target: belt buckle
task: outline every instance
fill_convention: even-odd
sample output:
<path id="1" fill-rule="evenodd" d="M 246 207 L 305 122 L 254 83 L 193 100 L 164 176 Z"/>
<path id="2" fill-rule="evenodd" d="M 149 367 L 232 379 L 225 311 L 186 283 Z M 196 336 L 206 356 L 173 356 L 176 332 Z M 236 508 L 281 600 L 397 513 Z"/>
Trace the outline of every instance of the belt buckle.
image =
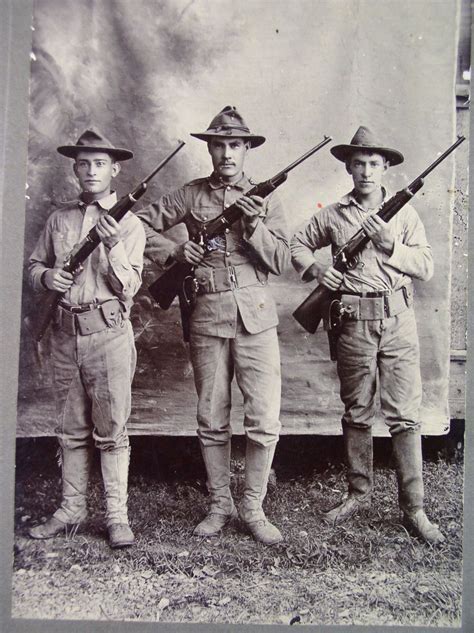
<path id="1" fill-rule="evenodd" d="M 60 304 L 60 308 L 61 306 L 65 311 L 70 313 L 71 314 L 81 314 L 81 313 L 89 311 L 97 307 L 97 305 L 93 303 L 89 303 L 87 304 L 75 306 L 72 305 L 70 306 L 66 304 Z"/>

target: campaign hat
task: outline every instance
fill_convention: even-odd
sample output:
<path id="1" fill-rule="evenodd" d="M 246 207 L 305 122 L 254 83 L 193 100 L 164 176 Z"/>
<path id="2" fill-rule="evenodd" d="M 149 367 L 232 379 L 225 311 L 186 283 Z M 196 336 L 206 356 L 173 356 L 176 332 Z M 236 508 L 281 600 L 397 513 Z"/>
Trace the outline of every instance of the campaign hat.
<path id="1" fill-rule="evenodd" d="M 374 153 L 378 153 L 386 157 L 391 166 L 397 165 L 403 162 L 404 158 L 403 154 L 397 150 L 385 146 L 379 139 L 372 129 L 365 126 L 360 126 L 353 137 L 349 144 L 342 144 L 331 147 L 330 151 L 334 157 L 343 162 L 349 160 L 352 154 L 357 151 L 370 151 Z"/>
<path id="2" fill-rule="evenodd" d="M 85 131 L 78 139 L 75 145 L 68 145 L 58 146 L 57 151 L 61 154 L 70 158 L 76 158 L 79 151 L 89 151 L 104 152 L 109 154 L 118 161 L 124 161 L 133 158 L 133 152 L 127 149 L 115 147 L 97 128 L 90 128 Z"/>
<path id="3" fill-rule="evenodd" d="M 208 142 L 214 137 L 232 137 L 241 138 L 249 142 L 252 148 L 262 145 L 267 140 L 263 136 L 252 134 L 249 129 L 243 118 L 234 106 L 226 106 L 213 118 L 207 130 L 201 133 L 191 133 L 192 136 L 204 141 Z"/>

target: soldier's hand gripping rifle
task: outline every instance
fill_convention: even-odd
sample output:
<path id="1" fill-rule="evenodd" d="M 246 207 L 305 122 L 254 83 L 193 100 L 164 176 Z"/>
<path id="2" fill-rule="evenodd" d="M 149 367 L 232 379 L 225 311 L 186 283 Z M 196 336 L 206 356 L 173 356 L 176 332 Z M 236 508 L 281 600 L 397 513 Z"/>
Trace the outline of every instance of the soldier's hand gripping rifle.
<path id="1" fill-rule="evenodd" d="M 35 314 L 27 316 L 25 320 L 26 326 L 37 343 L 41 340 L 49 324 L 61 298 L 64 293 L 54 290 L 48 290 L 41 295 Z M 164 158 L 156 167 L 149 176 L 144 179 L 132 192 L 124 196 L 108 211 L 109 215 L 119 222 L 134 205 L 146 192 L 148 183 L 184 145 L 184 141 L 180 141 L 177 147 Z M 79 273 L 83 263 L 100 243 L 100 239 L 94 226 L 84 238 L 74 247 L 64 263 L 62 270 L 74 274 Z"/>
<path id="2" fill-rule="evenodd" d="M 180 297 L 182 316 L 186 301 L 186 290 L 183 294 L 183 288 L 186 281 L 192 278 L 194 266 L 188 263 L 176 262 L 149 286 L 148 290 L 160 307 L 165 310 L 169 308 L 176 296 Z M 193 241 L 201 245 L 205 250 L 209 240 L 223 233 L 225 229 L 242 217 L 242 211 L 233 203 L 219 216 L 203 224 L 202 229 L 198 234 L 192 237 Z M 276 175 L 268 180 L 256 185 L 246 192 L 245 196 L 255 196 L 266 197 L 285 181 L 289 172 L 332 140 L 332 138 L 325 136 L 321 142 Z M 186 341 L 186 327 L 183 318 L 183 326 Z"/>
<path id="3" fill-rule="evenodd" d="M 334 292 L 320 283 L 293 313 L 294 318 L 310 333 L 315 333 L 322 318 L 327 315 Z M 452 145 L 412 182 L 405 188 L 401 190 L 383 204 L 377 214 L 381 219 L 387 222 L 399 212 L 423 186 L 425 177 L 432 171 L 452 152 L 465 140 L 465 136 L 459 136 L 457 141 Z M 357 264 L 356 257 L 363 250 L 370 240 L 361 228 L 357 233 L 350 238 L 333 256 L 333 267 L 343 274 Z"/>

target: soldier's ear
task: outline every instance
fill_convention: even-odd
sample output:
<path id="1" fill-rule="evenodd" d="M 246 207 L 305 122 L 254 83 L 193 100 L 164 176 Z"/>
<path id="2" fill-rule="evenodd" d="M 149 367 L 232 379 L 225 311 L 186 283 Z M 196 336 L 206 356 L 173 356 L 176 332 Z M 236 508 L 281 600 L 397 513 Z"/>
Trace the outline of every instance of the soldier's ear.
<path id="1" fill-rule="evenodd" d="M 346 160 L 345 163 L 346 170 L 349 175 L 352 175 L 351 166 L 351 158 L 350 158 Z"/>
<path id="2" fill-rule="evenodd" d="M 112 165 L 112 178 L 116 177 L 120 172 L 121 170 L 121 163 L 117 162 L 114 161 Z"/>
<path id="3" fill-rule="evenodd" d="M 75 161 L 74 160 L 73 166 L 73 170 L 76 177 L 78 178 L 77 162 Z"/>

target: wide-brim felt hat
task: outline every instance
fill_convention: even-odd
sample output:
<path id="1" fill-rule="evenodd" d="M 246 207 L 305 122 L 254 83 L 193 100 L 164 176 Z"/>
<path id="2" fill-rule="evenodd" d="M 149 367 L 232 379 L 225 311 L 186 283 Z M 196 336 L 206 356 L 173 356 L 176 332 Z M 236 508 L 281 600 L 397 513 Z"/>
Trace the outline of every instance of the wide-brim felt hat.
<path id="1" fill-rule="evenodd" d="M 381 143 L 374 132 L 369 128 L 364 126 L 360 126 L 350 142 L 350 144 L 342 144 L 332 147 L 330 151 L 339 161 L 346 162 L 355 151 L 370 151 L 374 153 L 378 153 L 386 157 L 391 166 L 398 165 L 404 161 L 404 157 L 402 153 L 397 150 L 387 147 Z"/>
<path id="2" fill-rule="evenodd" d="M 92 128 L 85 131 L 78 139 L 75 145 L 68 145 L 58 146 L 57 151 L 61 154 L 70 158 L 76 158 L 79 151 L 87 151 L 104 152 L 109 154 L 118 161 L 124 161 L 133 158 L 133 152 L 124 148 L 115 147 L 97 128 Z"/>
<path id="3" fill-rule="evenodd" d="M 266 138 L 259 135 L 252 134 L 241 115 L 234 106 L 226 106 L 214 117 L 206 131 L 201 133 L 191 133 L 192 136 L 204 141 L 208 142 L 214 137 L 241 138 L 249 142 L 252 148 L 260 146 L 265 142 Z"/>

